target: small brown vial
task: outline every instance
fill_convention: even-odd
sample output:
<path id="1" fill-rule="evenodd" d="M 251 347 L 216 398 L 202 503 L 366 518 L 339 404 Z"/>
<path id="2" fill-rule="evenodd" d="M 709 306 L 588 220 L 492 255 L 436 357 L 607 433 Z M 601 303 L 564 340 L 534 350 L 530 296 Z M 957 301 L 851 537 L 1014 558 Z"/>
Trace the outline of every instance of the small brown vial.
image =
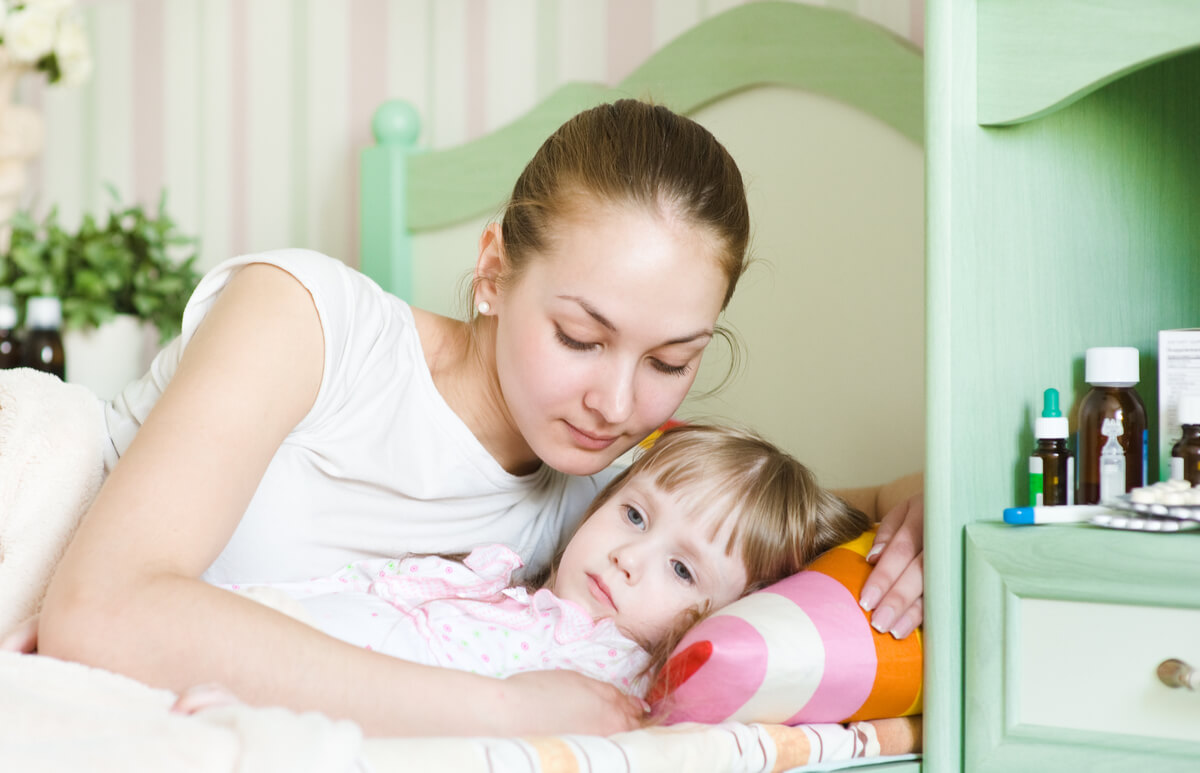
<path id="1" fill-rule="evenodd" d="M 61 305 L 58 298 L 50 296 L 30 297 L 27 304 L 26 322 L 29 329 L 23 344 L 23 362 L 25 366 L 50 373 L 61 379 L 65 379 L 65 355 L 60 331 L 61 319 Z"/>

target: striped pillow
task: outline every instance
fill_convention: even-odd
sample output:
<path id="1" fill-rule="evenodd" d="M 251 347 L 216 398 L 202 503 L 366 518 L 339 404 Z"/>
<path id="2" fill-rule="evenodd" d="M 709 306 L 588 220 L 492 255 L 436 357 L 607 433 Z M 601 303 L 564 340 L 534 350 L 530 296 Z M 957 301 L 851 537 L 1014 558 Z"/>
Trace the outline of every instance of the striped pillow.
<path id="1" fill-rule="evenodd" d="M 922 643 L 920 630 L 899 641 L 870 627 L 870 615 L 858 605 L 859 594 L 872 567 L 864 560 L 875 535 L 872 531 L 821 556 L 805 570 L 739 600 L 700 622 L 681 640 L 657 678 L 649 697 L 656 715 L 669 724 L 686 721 L 713 723 L 727 721 L 799 724 L 858 721 L 911 715 L 921 713 Z"/>

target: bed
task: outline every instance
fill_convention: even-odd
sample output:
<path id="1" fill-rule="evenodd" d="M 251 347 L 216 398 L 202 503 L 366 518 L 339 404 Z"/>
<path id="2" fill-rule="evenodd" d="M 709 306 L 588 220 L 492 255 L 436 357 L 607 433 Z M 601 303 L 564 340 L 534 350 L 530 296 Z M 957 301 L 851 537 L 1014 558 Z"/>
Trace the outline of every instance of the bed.
<path id="1" fill-rule="evenodd" d="M 725 320 L 741 336 L 748 356 L 734 383 L 714 396 L 702 394 L 727 368 L 720 351 L 705 359 L 696 392 L 680 411 L 681 418 L 715 418 L 756 427 L 808 463 L 828 486 L 876 483 L 923 466 L 923 250 L 922 63 L 919 51 L 884 30 L 843 12 L 793 3 L 755 2 L 713 17 L 669 44 L 616 87 L 571 83 L 510 125 L 461 147 L 426 153 L 415 146 L 420 116 L 402 102 L 382 105 L 372 123 L 377 142 L 361 155 L 361 269 L 387 289 L 426 309 L 455 314 L 458 282 L 472 267 L 480 227 L 497 213 L 520 168 L 554 127 L 581 108 L 622 96 L 651 98 L 704 122 L 733 153 L 748 180 L 756 264 L 744 278 Z M 0 651 L 0 766 L 5 769 L 387 771 L 776 771 L 871 765 L 891 771 L 918 771 L 919 717 L 789 725 L 766 721 L 729 721 L 658 726 L 610 737 L 364 739 L 353 723 L 272 708 L 226 707 L 184 717 L 168 713 L 173 694 L 85 666 Z M 87 449 L 95 420 L 96 400 L 77 388 L 0 382 L 0 404 L 35 403 L 0 420 L 0 446 L 23 451 L 0 485 L 0 613 L 11 612 L 10 592 L 35 581 L 20 572 L 52 564 L 82 507 L 99 485 L 98 454 L 66 459 L 63 449 Z M 46 496 L 53 494 L 64 517 L 60 534 L 47 537 Z M 20 553 L 17 534 L 43 535 L 45 551 Z M 59 469 L 35 462 L 56 457 Z"/>

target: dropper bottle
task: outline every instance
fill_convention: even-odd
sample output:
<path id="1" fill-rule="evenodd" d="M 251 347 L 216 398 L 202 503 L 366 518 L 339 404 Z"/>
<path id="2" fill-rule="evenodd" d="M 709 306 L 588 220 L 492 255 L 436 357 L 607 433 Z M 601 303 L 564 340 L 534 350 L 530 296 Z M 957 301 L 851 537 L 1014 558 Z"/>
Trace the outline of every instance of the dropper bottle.
<path id="1" fill-rule="evenodd" d="M 1074 480 L 1073 457 L 1066 443 L 1069 431 L 1067 419 L 1062 415 L 1059 404 L 1059 393 L 1054 387 L 1044 390 L 1042 414 L 1035 419 L 1035 432 L 1036 446 L 1029 460 L 1030 505 L 1037 506 L 1068 505 L 1074 503 Z"/>

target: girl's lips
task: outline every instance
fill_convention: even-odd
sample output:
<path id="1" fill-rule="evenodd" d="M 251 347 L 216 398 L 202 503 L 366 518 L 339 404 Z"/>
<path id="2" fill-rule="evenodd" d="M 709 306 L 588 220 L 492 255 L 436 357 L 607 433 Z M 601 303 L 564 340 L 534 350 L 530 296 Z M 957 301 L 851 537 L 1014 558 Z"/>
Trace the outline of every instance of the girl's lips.
<path id="1" fill-rule="evenodd" d="M 604 450 L 613 444 L 619 437 L 619 435 L 609 436 L 600 436 L 591 434 L 583 431 L 568 422 L 565 422 L 576 444 L 586 449 L 596 451 Z"/>
<path id="2" fill-rule="evenodd" d="M 615 612 L 616 608 L 607 585 L 598 576 L 588 573 L 588 590 L 594 598 L 610 608 Z"/>

